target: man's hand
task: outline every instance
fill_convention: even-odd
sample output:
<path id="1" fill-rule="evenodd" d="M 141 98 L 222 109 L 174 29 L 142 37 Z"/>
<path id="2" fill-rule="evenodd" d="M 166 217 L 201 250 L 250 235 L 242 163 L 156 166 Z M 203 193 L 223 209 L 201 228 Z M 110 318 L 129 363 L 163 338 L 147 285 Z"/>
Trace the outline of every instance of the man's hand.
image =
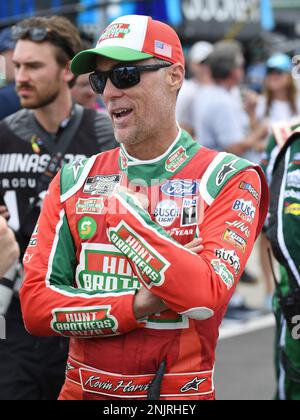
<path id="1" fill-rule="evenodd" d="M 256 113 L 257 103 L 258 105 L 259 95 L 255 92 L 249 89 L 243 92 L 242 92 L 244 108 L 248 115 L 250 116 Z"/>
<path id="2" fill-rule="evenodd" d="M 146 317 L 155 313 L 160 313 L 168 310 L 168 308 L 161 299 L 157 297 L 150 292 L 146 288 L 142 287 L 135 296 L 133 308 L 135 316 L 137 320 Z M 203 250 L 204 248 L 202 244 L 203 241 L 202 238 L 195 238 L 194 240 L 185 246 L 188 249 L 194 253 L 197 254 Z"/>
<path id="3" fill-rule="evenodd" d="M 192 252 L 196 254 L 200 253 L 204 248 L 203 244 L 202 246 L 203 239 L 201 238 L 195 238 L 193 241 L 186 245 L 185 244 L 185 248 L 189 249 Z"/>
<path id="4" fill-rule="evenodd" d="M 155 313 L 160 313 L 168 310 L 168 307 L 164 304 L 162 300 L 154 295 L 149 291 L 146 288 L 142 287 L 135 296 L 133 307 L 134 313 L 137 320 L 151 315 Z"/>
<path id="5" fill-rule="evenodd" d="M 0 216 L 1 216 L 7 220 L 10 218 L 10 213 L 8 211 L 6 206 L 2 205 L 0 205 Z"/>
<path id="6" fill-rule="evenodd" d="M 13 232 L 8 227 L 6 220 L 0 215 L 0 247 L 1 251 L 0 258 L 0 277 L 2 277 L 14 263 L 15 263 L 19 256 L 19 247 L 15 239 Z"/>

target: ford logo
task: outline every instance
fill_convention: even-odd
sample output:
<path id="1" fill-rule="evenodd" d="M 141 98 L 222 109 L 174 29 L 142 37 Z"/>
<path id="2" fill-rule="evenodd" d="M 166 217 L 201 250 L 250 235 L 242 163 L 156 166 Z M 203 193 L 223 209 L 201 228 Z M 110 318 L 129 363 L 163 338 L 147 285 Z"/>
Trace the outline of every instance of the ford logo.
<path id="1" fill-rule="evenodd" d="M 178 180 L 174 180 L 168 182 L 161 187 L 161 190 L 165 195 L 177 197 L 194 196 L 198 193 L 199 189 L 199 185 L 198 183 L 194 181 Z"/>

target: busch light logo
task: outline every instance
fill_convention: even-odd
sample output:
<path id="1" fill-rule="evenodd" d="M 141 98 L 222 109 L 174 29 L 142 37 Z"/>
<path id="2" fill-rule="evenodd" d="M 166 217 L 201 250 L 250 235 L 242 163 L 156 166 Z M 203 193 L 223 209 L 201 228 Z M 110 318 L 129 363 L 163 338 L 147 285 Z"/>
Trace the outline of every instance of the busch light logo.
<path id="1" fill-rule="evenodd" d="M 157 206 L 154 213 L 155 217 L 157 223 L 164 227 L 167 227 L 172 225 L 177 217 L 179 217 L 180 213 L 180 210 L 177 205 L 174 201 L 166 200 L 161 202 L 157 205 Z"/>
<path id="2" fill-rule="evenodd" d="M 199 189 L 199 185 L 198 183 L 193 181 L 179 180 L 173 180 L 168 182 L 161 187 L 161 190 L 165 195 L 177 197 L 194 196 L 198 193 Z"/>
<path id="3" fill-rule="evenodd" d="M 243 220 L 252 221 L 254 220 L 256 212 L 256 209 L 252 201 L 246 201 L 242 199 L 239 199 L 234 202 L 233 206 L 233 210 L 239 213 L 239 217 L 243 219 Z"/>
<path id="4" fill-rule="evenodd" d="M 0 316 L 0 340 L 5 340 L 6 338 L 6 325 L 5 318 L 2 316 Z"/>

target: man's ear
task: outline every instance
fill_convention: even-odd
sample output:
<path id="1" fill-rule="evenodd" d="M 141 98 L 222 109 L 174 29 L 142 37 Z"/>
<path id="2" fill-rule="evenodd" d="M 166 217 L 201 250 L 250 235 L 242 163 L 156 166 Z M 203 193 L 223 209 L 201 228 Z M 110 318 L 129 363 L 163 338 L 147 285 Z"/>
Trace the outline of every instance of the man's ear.
<path id="1" fill-rule="evenodd" d="M 183 65 L 179 63 L 176 63 L 169 68 L 168 74 L 170 86 L 172 91 L 174 91 L 173 90 L 177 92 L 182 86 L 184 79 L 185 74 L 185 70 Z"/>
<path id="2" fill-rule="evenodd" d="M 71 60 L 65 67 L 63 71 L 63 75 L 64 81 L 68 83 L 70 82 L 74 79 L 74 75 L 71 70 L 70 68 L 71 62 Z"/>

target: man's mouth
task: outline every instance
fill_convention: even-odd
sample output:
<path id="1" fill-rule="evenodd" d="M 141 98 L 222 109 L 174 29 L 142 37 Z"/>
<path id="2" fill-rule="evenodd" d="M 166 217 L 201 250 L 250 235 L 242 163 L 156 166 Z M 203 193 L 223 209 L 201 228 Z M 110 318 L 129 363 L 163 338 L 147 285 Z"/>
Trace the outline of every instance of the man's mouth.
<path id="1" fill-rule="evenodd" d="M 31 92 L 32 92 L 33 89 L 29 87 L 18 87 L 17 90 L 18 94 L 23 95 L 25 95 Z"/>
<path id="2" fill-rule="evenodd" d="M 129 108 L 121 108 L 123 109 L 119 109 L 112 112 L 112 115 L 114 119 L 120 122 L 122 120 L 127 117 L 131 114 L 133 110 Z"/>

